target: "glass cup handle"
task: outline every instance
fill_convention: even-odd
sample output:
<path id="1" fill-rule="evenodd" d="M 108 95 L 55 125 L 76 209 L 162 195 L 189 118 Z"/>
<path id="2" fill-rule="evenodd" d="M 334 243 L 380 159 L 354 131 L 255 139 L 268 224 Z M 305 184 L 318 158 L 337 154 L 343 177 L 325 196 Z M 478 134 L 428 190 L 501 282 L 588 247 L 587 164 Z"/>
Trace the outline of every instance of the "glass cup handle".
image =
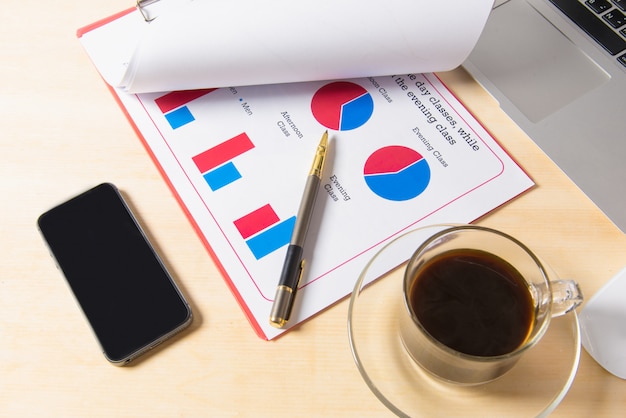
<path id="1" fill-rule="evenodd" d="M 557 317 L 565 314 L 573 310 L 583 302 L 583 296 L 578 283 L 572 280 L 558 280 L 550 282 L 552 290 L 552 317 Z"/>

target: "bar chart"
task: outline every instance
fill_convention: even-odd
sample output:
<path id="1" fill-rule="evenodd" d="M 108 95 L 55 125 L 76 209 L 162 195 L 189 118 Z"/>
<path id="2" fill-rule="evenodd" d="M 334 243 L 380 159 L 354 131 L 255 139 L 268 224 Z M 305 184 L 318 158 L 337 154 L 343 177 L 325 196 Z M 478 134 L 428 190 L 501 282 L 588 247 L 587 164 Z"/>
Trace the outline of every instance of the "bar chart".
<path id="1" fill-rule="evenodd" d="M 243 177 L 232 160 L 255 147 L 246 133 L 242 133 L 199 154 L 192 158 L 194 163 L 213 192 L 228 185 Z"/>
<path id="2" fill-rule="evenodd" d="M 266 256 L 289 243 L 295 223 L 296 217 L 293 216 L 281 221 L 271 205 L 267 204 L 234 221 L 235 226 L 251 251 L 257 260 Z"/>
<path id="3" fill-rule="evenodd" d="M 177 129 L 195 120 L 193 115 L 187 105 L 190 102 L 216 90 L 215 88 L 209 88 L 209 89 L 174 91 L 159 97 L 155 101 L 156 104 L 165 117 L 172 129 Z"/>

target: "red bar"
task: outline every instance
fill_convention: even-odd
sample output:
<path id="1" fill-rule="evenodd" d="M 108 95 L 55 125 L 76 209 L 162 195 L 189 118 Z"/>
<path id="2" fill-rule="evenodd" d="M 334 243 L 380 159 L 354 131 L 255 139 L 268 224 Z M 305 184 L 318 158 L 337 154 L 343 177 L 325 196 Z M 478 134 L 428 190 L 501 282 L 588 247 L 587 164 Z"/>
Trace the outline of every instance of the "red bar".
<path id="1" fill-rule="evenodd" d="M 204 173 L 212 169 L 225 163 L 251 149 L 255 147 L 249 138 L 246 133 L 242 133 L 192 158 L 192 159 L 201 173 Z"/>
<path id="2" fill-rule="evenodd" d="M 261 231 L 278 222 L 279 222 L 279 218 L 271 206 L 268 204 L 235 221 L 234 224 L 240 233 L 243 239 L 245 239 Z"/>
<path id="3" fill-rule="evenodd" d="M 166 113 L 190 102 L 217 89 L 215 88 L 210 88 L 208 89 L 174 91 L 167 94 L 156 99 L 155 102 L 163 114 Z"/>

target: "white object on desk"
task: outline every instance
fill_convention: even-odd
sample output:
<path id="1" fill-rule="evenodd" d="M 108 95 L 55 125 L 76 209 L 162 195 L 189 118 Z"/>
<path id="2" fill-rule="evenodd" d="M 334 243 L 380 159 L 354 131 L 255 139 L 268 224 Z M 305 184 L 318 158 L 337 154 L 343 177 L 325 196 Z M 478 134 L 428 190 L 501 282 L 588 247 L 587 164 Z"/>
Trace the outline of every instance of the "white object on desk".
<path id="1" fill-rule="evenodd" d="M 606 370 L 620 378 L 626 379 L 626 268 L 624 268 L 605 285 L 585 306 L 580 315 L 580 321 L 582 333 L 582 343 L 587 352 Z"/>

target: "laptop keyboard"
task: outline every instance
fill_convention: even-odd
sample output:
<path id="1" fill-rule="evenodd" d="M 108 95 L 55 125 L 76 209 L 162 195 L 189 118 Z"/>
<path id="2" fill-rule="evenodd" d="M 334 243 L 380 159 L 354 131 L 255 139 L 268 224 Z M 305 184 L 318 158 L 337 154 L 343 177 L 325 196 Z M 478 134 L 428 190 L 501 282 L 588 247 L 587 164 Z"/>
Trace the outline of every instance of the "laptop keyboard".
<path id="1" fill-rule="evenodd" d="M 615 57 L 620 64 L 626 67 L 626 0 L 549 0 L 559 9 L 600 45 L 611 55 Z"/>

